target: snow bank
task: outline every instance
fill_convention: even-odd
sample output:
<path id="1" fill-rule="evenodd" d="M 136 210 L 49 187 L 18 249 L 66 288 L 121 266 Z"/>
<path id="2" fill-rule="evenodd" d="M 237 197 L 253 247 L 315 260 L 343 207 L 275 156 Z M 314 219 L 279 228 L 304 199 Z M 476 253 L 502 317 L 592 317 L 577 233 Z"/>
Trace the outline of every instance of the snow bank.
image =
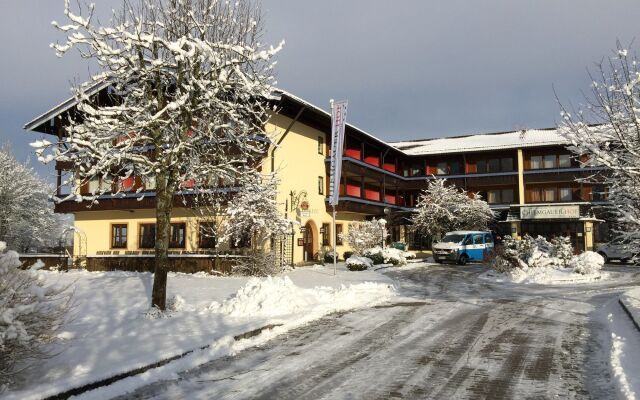
<path id="1" fill-rule="evenodd" d="M 633 320 L 636 326 L 640 327 L 640 287 L 639 287 L 626 292 L 620 296 L 620 301 Z"/>
<path id="2" fill-rule="evenodd" d="M 352 284 L 348 286 L 343 285 L 338 289 L 327 287 L 316 287 L 312 289 L 306 289 L 296 286 L 290 278 L 286 277 L 268 277 L 264 279 L 252 279 L 231 298 L 222 303 L 214 302 L 207 308 L 211 312 L 217 312 L 234 317 L 258 316 L 267 317 L 278 317 L 312 311 L 322 310 L 322 314 L 341 309 L 357 308 L 385 301 L 394 296 L 394 290 L 391 286 L 378 283 L 368 283 Z"/>
<path id="3" fill-rule="evenodd" d="M 585 274 L 575 272 L 573 268 L 560 268 L 547 266 L 545 267 L 537 267 L 515 268 L 507 272 L 502 273 L 491 270 L 480 275 L 479 278 L 499 283 L 536 284 L 546 284 L 550 285 L 557 284 L 585 283 L 602 280 L 609 278 L 609 273 L 599 271 L 591 273 Z"/>

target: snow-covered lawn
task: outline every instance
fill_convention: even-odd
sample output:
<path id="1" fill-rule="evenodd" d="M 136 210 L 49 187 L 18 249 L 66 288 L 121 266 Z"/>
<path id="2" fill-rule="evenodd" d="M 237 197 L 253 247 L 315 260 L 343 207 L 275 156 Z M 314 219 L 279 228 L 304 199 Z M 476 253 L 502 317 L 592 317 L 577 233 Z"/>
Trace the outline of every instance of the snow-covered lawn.
<path id="1" fill-rule="evenodd" d="M 574 272 L 573 268 L 535 267 L 530 267 L 526 269 L 518 269 L 505 273 L 500 273 L 490 270 L 480 275 L 481 279 L 487 280 L 499 283 L 536 284 L 561 284 L 584 283 L 608 279 L 610 275 L 606 272 L 600 271 L 588 274 L 582 274 Z"/>
<path id="2" fill-rule="evenodd" d="M 209 350 L 198 351 L 182 360 L 171 363 L 175 367 L 163 369 L 172 373 L 236 351 L 250 343 L 256 343 L 256 339 L 236 341 L 232 337 L 271 324 L 283 325 L 259 336 L 262 340 L 333 312 L 376 305 L 391 299 L 397 295 L 391 279 L 375 271 L 349 272 L 340 264 L 337 277 L 333 276 L 333 268 L 320 266 L 299 268 L 274 278 L 217 277 L 201 274 L 169 274 L 168 294 L 173 310 L 168 317 L 152 318 L 147 315 L 153 274 L 146 273 L 111 272 L 95 273 L 76 271 L 66 273 L 42 272 L 48 282 L 62 285 L 73 284 L 75 306 L 72 320 L 65 325 L 60 337 L 59 354 L 41 362 L 32 370 L 25 372 L 24 390 L 5 393 L 7 399 L 41 398 L 156 362 L 210 344 Z M 154 375 L 158 380 L 165 375 L 152 371 L 143 377 L 147 384 Z"/>

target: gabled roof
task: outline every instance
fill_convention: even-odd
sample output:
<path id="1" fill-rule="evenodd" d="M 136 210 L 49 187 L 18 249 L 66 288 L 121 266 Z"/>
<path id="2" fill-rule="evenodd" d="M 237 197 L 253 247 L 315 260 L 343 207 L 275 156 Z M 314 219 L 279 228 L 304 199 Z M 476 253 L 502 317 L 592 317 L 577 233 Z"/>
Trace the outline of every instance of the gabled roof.
<path id="1" fill-rule="evenodd" d="M 23 128 L 26 130 L 37 130 L 41 126 L 57 116 L 67 111 L 77 105 L 78 102 L 75 96 L 73 96 L 62 102 L 31 121 L 26 123 Z M 95 94 L 106 88 L 110 85 L 110 81 L 102 81 L 94 84 L 85 89 L 85 93 L 90 96 Z"/>
<path id="2" fill-rule="evenodd" d="M 389 145 L 394 147 L 409 155 L 425 155 L 468 152 L 492 150 L 511 149 L 529 147 L 537 147 L 551 145 L 565 145 L 569 144 L 568 140 L 559 134 L 556 128 L 550 128 L 546 129 L 531 129 L 505 132 L 489 133 L 443 138 L 396 142 L 389 143 Z"/>

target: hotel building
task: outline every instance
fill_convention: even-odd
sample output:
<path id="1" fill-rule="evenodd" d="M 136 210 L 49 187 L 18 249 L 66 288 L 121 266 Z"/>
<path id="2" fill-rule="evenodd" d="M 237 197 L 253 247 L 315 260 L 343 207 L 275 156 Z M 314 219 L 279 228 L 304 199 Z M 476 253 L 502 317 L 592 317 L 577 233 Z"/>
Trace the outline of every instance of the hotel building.
<path id="1" fill-rule="evenodd" d="M 598 173 L 598 168 L 582 168 L 566 147 L 568 142 L 553 129 L 527 130 L 398 142 L 386 142 L 352 125 L 347 125 L 337 219 L 337 233 L 346 232 L 349 222 L 375 217 L 389 220 L 390 241 L 406 241 L 411 248 L 419 249 L 429 244 L 425 238 L 411 233 L 410 220 L 420 193 L 432 179 L 442 178 L 470 192 L 481 194 L 498 216 L 492 229 L 519 238 L 525 234 L 546 236 L 565 235 L 570 237 L 576 251 L 590 250 L 606 235 L 605 188 L 577 180 Z M 280 181 L 278 200 L 283 215 L 292 221 L 291 233 L 274 241 L 284 264 L 298 264 L 315 260 L 331 245 L 331 208 L 328 204 L 330 125 L 329 113 L 289 93 L 279 92 L 278 108 L 264 128 L 272 142 L 262 161 L 262 172 L 277 172 Z M 75 218 L 74 258 L 92 268 L 151 268 L 155 234 L 155 202 L 153 187 L 145 187 L 141 180 L 133 177 L 120 183 L 126 194 L 100 196 L 98 205 L 68 200 L 55 204 L 55 212 L 73 214 Z M 220 260 L 242 254 L 242 250 L 218 246 L 215 240 L 200 234 L 203 223 L 176 200 L 173 216 L 171 254 L 185 265 L 181 270 L 224 269 Z M 26 130 L 63 137 L 68 116 L 76 112 L 75 99 L 69 99 L 25 125 Z M 73 176 L 69 165 L 57 163 L 58 194 L 63 196 L 65 176 Z M 106 96 L 108 85 L 98 85 L 92 89 L 95 96 Z M 337 249 L 341 257 L 350 247 L 338 240 Z M 89 193 L 92 188 L 84 187 L 79 190 Z"/>

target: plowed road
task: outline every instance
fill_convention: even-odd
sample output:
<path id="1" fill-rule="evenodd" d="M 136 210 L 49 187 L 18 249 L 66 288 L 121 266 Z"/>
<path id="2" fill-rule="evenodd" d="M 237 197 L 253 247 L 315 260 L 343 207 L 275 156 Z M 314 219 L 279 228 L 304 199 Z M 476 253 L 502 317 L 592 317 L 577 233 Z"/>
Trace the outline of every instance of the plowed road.
<path id="1" fill-rule="evenodd" d="M 390 271 L 406 294 L 416 299 L 414 303 L 398 304 L 330 316 L 281 336 L 260 347 L 249 349 L 233 357 L 222 358 L 181 374 L 179 379 L 151 384 L 125 397 L 139 399 L 361 399 L 543 398 L 610 399 L 618 396 L 608 361 L 611 348 L 607 317 L 626 319 L 617 303 L 617 295 L 630 286 L 640 284 L 640 269 L 617 267 L 618 279 L 584 285 L 544 287 L 540 286 L 516 287 L 484 282 L 476 278 L 483 269 L 479 266 L 431 266 L 402 271 Z"/>

